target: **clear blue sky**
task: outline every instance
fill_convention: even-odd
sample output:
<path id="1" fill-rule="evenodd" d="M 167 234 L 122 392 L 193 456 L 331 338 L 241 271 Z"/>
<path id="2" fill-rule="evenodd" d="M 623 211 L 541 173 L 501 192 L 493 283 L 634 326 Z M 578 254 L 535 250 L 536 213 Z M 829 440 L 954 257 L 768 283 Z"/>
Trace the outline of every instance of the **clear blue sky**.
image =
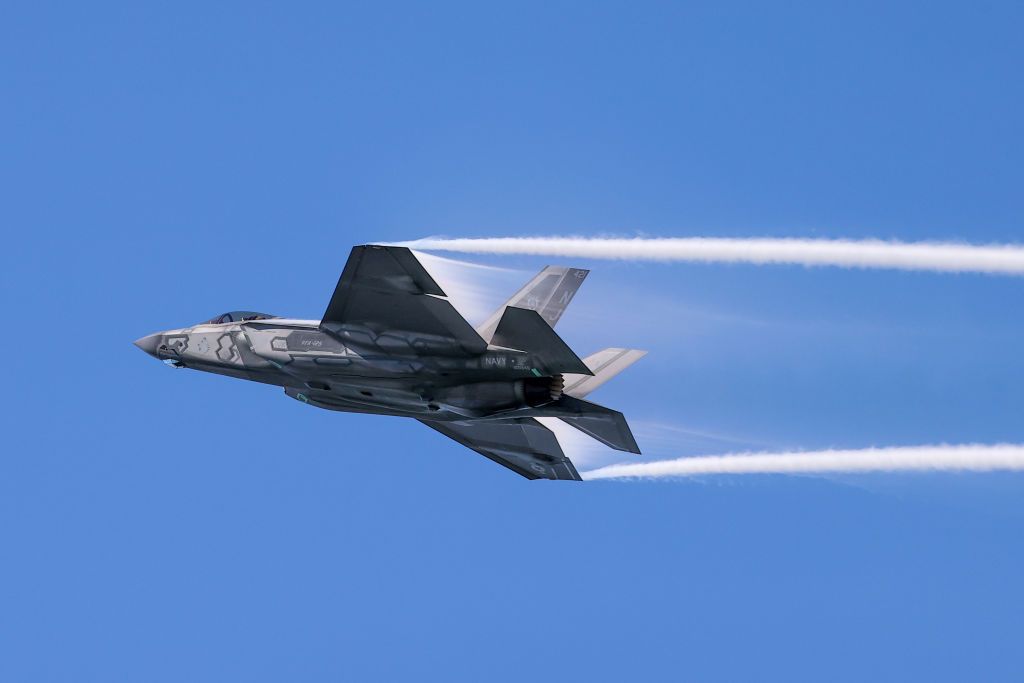
<path id="1" fill-rule="evenodd" d="M 314 318 L 321 314 L 352 244 L 444 234 L 458 236 L 545 234 L 749 235 L 1024 241 L 1023 14 L 1019 3 L 760 3 L 565 3 L 363 4 L 24 4 L 0 10 L 0 117 L 5 335 L 4 447 L 0 456 L 0 679 L 5 681 L 592 680 L 1020 680 L 1024 666 L 1024 475 L 724 477 L 682 482 L 529 483 L 410 421 L 322 412 L 289 400 L 276 388 L 163 367 L 130 345 L 137 337 L 239 308 Z M 763 449 L 1024 441 L 1023 281 L 1011 278 L 742 266 L 581 263 L 594 271 L 559 330 L 581 354 L 615 343 L 651 349 L 647 359 L 593 396 L 633 420 L 678 430 L 679 443 L 651 442 L 663 455 L 725 452 L 739 442 Z M 541 260 L 510 258 L 490 261 L 532 272 Z"/>

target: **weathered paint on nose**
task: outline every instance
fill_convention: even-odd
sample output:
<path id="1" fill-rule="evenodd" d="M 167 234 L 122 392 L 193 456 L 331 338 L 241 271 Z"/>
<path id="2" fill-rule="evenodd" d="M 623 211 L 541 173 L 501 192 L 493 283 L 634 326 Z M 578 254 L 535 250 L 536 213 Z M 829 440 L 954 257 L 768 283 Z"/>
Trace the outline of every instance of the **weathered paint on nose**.
<path id="1" fill-rule="evenodd" d="M 135 341 L 134 345 L 149 355 L 155 355 L 160 341 L 161 334 L 150 334 L 152 335 L 145 336 Z"/>

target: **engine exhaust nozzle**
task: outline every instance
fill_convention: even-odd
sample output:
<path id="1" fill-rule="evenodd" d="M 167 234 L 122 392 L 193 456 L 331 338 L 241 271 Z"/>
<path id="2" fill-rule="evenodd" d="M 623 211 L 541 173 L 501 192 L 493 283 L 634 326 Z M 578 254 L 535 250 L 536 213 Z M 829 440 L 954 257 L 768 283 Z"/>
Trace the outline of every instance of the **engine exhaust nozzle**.
<path id="1" fill-rule="evenodd" d="M 552 377 L 549 387 L 550 397 L 552 401 L 557 401 L 561 399 L 564 391 L 565 382 L 563 377 L 561 374 L 557 374 Z"/>

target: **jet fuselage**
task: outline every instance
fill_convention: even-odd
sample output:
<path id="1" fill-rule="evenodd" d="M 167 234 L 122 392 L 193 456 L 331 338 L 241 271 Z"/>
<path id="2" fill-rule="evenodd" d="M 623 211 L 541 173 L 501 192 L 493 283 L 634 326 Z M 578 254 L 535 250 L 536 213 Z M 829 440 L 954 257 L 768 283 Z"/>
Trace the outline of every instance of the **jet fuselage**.
<path id="1" fill-rule="evenodd" d="M 583 269 L 548 265 L 478 327 L 470 325 L 412 251 L 402 246 L 364 245 L 353 248 L 323 317 L 319 321 L 290 319 L 252 311 L 232 311 L 200 324 L 150 335 L 134 342 L 140 349 L 168 364 L 283 387 L 287 395 L 312 406 L 336 411 L 409 417 L 529 479 L 581 480 L 579 473 L 544 420 L 559 421 L 612 448 L 639 454 L 639 449 L 622 413 L 584 400 L 588 394 L 644 355 L 644 351 L 611 347 L 581 359 L 552 329 L 588 273 Z"/>
<path id="2" fill-rule="evenodd" d="M 478 356 L 401 354 L 401 338 L 394 336 L 382 342 L 382 336 L 351 334 L 374 343 L 342 342 L 346 330 L 334 336 L 319 329 L 320 321 L 271 318 L 251 321 L 204 324 L 154 334 L 137 341 L 136 345 L 167 364 L 284 387 L 289 396 L 318 407 L 342 411 L 428 418 L 432 420 L 455 420 L 505 415 L 512 411 L 542 405 L 558 399 L 559 379 L 543 377 L 527 352 L 491 347 Z"/>

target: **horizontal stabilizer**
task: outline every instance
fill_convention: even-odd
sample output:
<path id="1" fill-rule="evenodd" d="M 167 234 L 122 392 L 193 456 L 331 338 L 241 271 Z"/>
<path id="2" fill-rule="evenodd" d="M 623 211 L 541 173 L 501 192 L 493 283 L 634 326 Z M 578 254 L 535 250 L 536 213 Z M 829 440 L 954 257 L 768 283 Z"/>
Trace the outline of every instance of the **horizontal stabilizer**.
<path id="1" fill-rule="evenodd" d="M 567 408 L 572 407 L 579 411 L 577 415 L 571 416 L 559 415 L 561 420 L 614 449 L 637 454 L 641 452 L 622 413 L 602 406 L 564 395 L 558 403 Z"/>
<path id="2" fill-rule="evenodd" d="M 530 353 L 548 374 L 569 373 L 591 375 L 591 371 L 553 330 L 536 311 L 513 307 L 507 307 L 498 324 L 491 342 L 494 345 Z"/>
<path id="3" fill-rule="evenodd" d="M 593 375 L 568 375 L 564 377 L 565 382 L 564 393 L 579 398 L 583 398 L 596 389 L 646 355 L 647 351 L 619 348 L 609 348 L 593 354 L 584 359 L 585 365 L 592 371 Z"/>
<path id="4" fill-rule="evenodd" d="M 507 307 L 515 307 L 537 311 L 545 322 L 554 327 L 590 271 L 582 269 L 554 266 L 546 267 L 504 304 L 494 312 L 490 318 L 476 329 L 484 340 L 491 342 L 496 329 Z"/>
<path id="5" fill-rule="evenodd" d="M 534 417 L 555 417 L 572 426 L 613 449 L 638 454 L 640 450 L 622 413 L 596 404 L 563 394 L 559 400 L 533 409 L 529 409 L 528 414 Z"/>

